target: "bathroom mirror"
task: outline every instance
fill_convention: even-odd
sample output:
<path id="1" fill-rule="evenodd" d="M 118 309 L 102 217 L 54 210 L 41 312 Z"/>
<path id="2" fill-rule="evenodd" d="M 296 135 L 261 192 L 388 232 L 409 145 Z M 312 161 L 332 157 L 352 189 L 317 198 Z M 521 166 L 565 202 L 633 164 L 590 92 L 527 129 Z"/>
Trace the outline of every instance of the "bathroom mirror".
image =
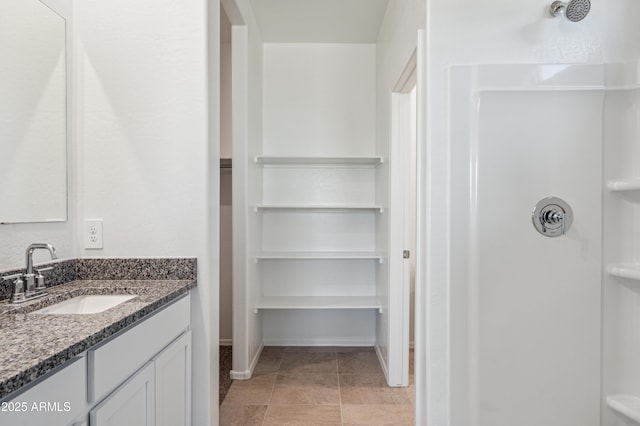
<path id="1" fill-rule="evenodd" d="M 47 222 L 67 221 L 67 125 L 66 20 L 41 0 L 1 0 L 0 5 L 0 223 Z"/>

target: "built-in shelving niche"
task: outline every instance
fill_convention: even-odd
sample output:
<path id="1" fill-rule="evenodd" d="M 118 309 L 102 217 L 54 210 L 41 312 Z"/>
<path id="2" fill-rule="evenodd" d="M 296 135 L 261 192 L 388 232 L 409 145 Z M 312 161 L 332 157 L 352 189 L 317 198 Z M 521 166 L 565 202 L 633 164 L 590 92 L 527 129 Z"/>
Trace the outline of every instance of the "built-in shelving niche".
<path id="1" fill-rule="evenodd" d="M 606 405 L 612 410 L 625 419 L 625 424 L 630 420 L 635 424 L 640 424 L 640 397 L 623 394 L 609 395 L 605 399 Z M 640 202 L 640 178 L 625 178 L 619 179 L 609 180 L 606 185 L 607 189 L 611 192 L 618 195 L 623 199 L 632 203 Z M 640 285 L 640 263 L 615 263 L 607 265 L 607 273 L 612 277 L 633 283 L 634 282 Z"/>
<path id="2" fill-rule="evenodd" d="M 338 281 L 350 281 L 348 277 L 339 274 L 357 267 L 373 276 L 374 263 L 382 263 L 385 256 L 375 251 L 375 215 L 384 213 L 384 207 L 375 203 L 375 168 L 384 162 L 380 156 L 256 156 L 253 161 L 262 167 L 263 201 L 254 207 L 254 212 L 263 215 L 263 245 L 269 246 L 254 255 L 254 261 L 268 263 L 263 268 L 263 294 L 256 303 L 254 314 L 261 310 L 334 310 L 371 309 L 382 311 L 380 297 L 363 294 L 375 294 L 375 281 L 345 284 L 343 290 L 340 284 L 327 284 L 326 294 L 320 283 L 305 279 L 286 281 L 297 272 L 308 268 L 310 276 L 330 272 L 339 275 Z M 343 236 L 350 234 L 358 235 L 354 240 Z M 302 267 L 298 264 L 303 262 L 311 262 Z M 271 278 L 267 270 L 275 271 Z"/>

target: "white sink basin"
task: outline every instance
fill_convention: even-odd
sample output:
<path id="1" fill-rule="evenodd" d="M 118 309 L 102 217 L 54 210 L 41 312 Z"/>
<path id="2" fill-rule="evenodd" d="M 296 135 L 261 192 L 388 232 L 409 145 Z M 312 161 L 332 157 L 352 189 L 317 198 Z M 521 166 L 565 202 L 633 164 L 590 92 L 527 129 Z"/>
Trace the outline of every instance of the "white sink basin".
<path id="1" fill-rule="evenodd" d="M 36 314 L 90 314 L 102 312 L 119 304 L 138 296 L 136 295 L 84 295 L 69 299 L 64 301 L 47 307 L 33 312 Z"/>

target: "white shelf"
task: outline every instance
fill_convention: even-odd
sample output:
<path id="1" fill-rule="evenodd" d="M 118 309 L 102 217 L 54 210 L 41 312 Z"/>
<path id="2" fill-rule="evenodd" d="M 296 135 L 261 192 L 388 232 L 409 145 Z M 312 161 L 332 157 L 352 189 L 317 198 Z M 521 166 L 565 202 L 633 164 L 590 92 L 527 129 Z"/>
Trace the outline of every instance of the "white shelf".
<path id="1" fill-rule="evenodd" d="M 279 297 L 273 296 L 262 297 L 259 301 L 254 312 L 258 310 L 274 309 L 278 310 L 287 309 L 377 309 L 381 312 L 382 306 L 379 298 L 372 296 L 283 296 Z"/>
<path id="2" fill-rule="evenodd" d="M 383 257 L 381 254 L 374 252 L 351 252 L 347 251 L 333 252 L 292 251 L 271 251 L 269 252 L 263 252 L 256 255 L 255 258 L 259 260 L 266 260 L 273 259 L 277 260 L 300 259 L 336 260 L 344 259 L 345 260 L 377 260 L 382 262 Z"/>
<path id="3" fill-rule="evenodd" d="M 384 212 L 384 207 L 377 205 L 351 204 L 262 204 L 256 206 L 254 210 L 287 210 L 310 211 L 332 211 L 337 212 L 360 211 L 376 211 L 382 213 Z"/>
<path id="4" fill-rule="evenodd" d="M 636 397 L 636 396 L 619 394 L 619 395 L 606 396 L 606 403 L 609 408 L 640 424 L 640 398 Z"/>
<path id="5" fill-rule="evenodd" d="M 370 165 L 375 166 L 383 163 L 383 158 L 378 156 L 345 156 L 341 157 L 317 156 L 312 157 L 298 156 L 257 156 L 253 161 L 259 164 L 284 165 L 292 164 L 301 165 Z"/>
<path id="6" fill-rule="evenodd" d="M 607 266 L 607 270 L 610 275 L 616 277 L 640 281 L 640 264 L 626 263 L 628 264 L 612 264 Z"/>
<path id="7" fill-rule="evenodd" d="M 640 178 L 629 178 L 631 179 L 612 180 L 608 182 L 607 186 L 610 191 L 617 192 L 640 191 Z"/>

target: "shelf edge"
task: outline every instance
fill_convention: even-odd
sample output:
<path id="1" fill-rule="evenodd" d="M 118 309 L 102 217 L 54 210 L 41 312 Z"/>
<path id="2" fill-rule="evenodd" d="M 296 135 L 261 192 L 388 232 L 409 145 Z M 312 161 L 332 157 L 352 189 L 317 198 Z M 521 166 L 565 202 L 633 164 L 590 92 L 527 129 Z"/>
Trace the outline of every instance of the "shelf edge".
<path id="1" fill-rule="evenodd" d="M 607 187 L 609 191 L 614 192 L 623 192 L 640 191 L 640 178 L 630 178 L 632 179 L 612 180 L 607 183 Z"/>
<path id="2" fill-rule="evenodd" d="M 608 407 L 614 411 L 640 424 L 640 398 L 630 395 L 619 394 L 615 395 L 607 396 L 605 400 Z"/>
<path id="3" fill-rule="evenodd" d="M 609 264 L 606 269 L 609 275 L 616 277 L 623 278 L 640 281 L 640 264 Z"/>

